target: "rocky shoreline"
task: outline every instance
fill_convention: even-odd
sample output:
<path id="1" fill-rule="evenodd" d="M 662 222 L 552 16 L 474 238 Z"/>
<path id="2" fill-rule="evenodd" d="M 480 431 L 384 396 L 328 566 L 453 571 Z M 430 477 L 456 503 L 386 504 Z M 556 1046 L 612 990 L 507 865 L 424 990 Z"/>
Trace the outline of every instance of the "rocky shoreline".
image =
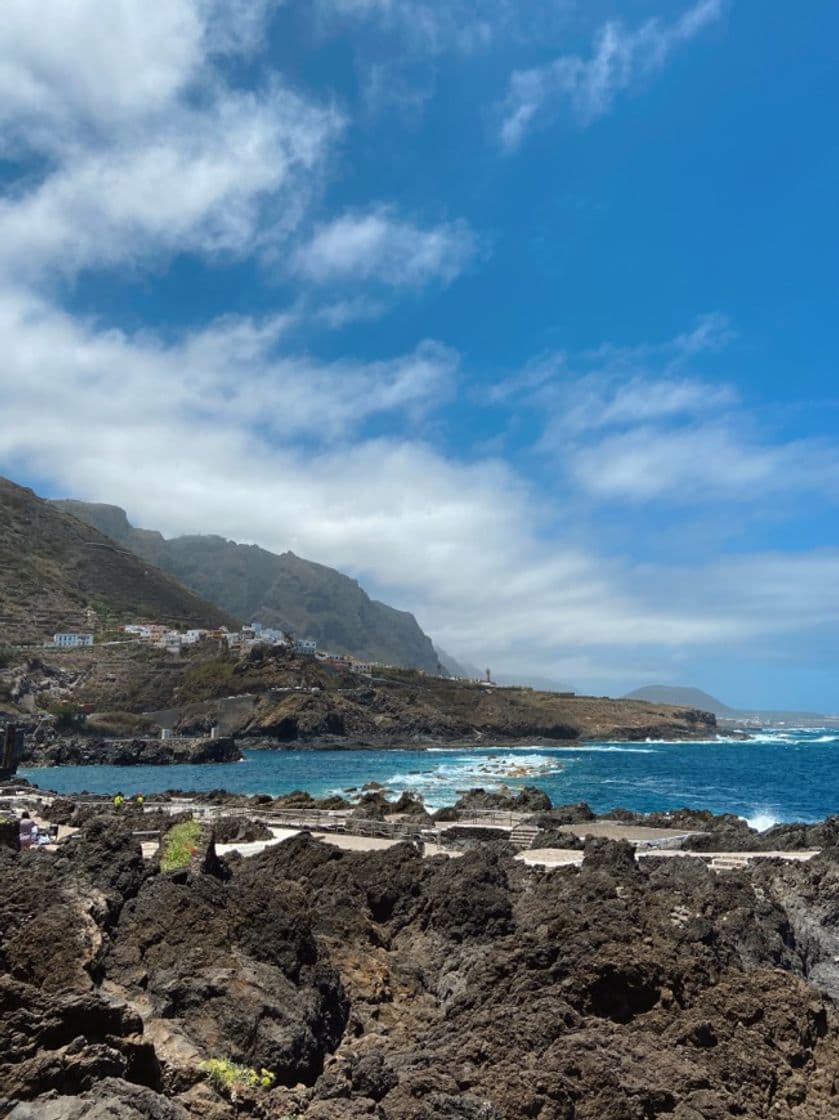
<path id="1" fill-rule="evenodd" d="M 39 740 L 35 735 L 26 740 L 22 765 L 28 767 L 99 765 L 121 766 L 226 763 L 241 761 L 243 757 L 236 742 L 230 737 L 149 739 L 135 738 L 115 740 L 83 735 L 63 736 L 52 735 Z"/>
<path id="2" fill-rule="evenodd" d="M 419 753 L 431 749 L 478 750 L 489 745 L 502 745 L 508 749 L 548 747 L 552 749 L 569 748 L 589 740 L 585 737 L 563 740 L 537 736 L 491 739 L 475 736 L 468 738 L 445 738 L 429 736 L 404 737 L 392 733 L 356 738 L 327 734 L 286 741 L 264 736 L 180 736 L 167 739 L 136 737 L 115 739 L 80 733 L 66 735 L 47 729 L 27 735 L 22 765 L 28 767 L 95 765 L 127 766 L 222 763 L 237 762 L 243 759 L 242 750 L 323 751 L 415 751 Z M 611 741 L 642 742 L 649 738 L 642 728 L 637 734 L 612 734 Z M 674 741 L 690 741 L 694 736 L 682 734 L 674 736 Z"/>
<path id="3" fill-rule="evenodd" d="M 697 858 L 636 860 L 626 842 L 586 840 L 582 865 L 548 873 L 523 867 L 506 840 L 482 839 L 458 858 L 423 858 L 409 843 L 374 852 L 345 852 L 303 834 L 247 859 L 214 857 L 211 836 L 199 828 L 181 866 L 143 860 L 130 817 L 91 802 L 78 811 L 79 832 L 53 851 L 0 852 L 0 1115 L 17 1120 L 230 1120 L 247 1115 L 258 1120 L 641 1120 L 658 1116 L 674 1120 L 825 1120 L 839 1106 L 839 941 L 835 932 L 835 901 L 839 896 L 839 829 L 831 819 L 803 838 L 825 846 L 809 864 L 765 860 L 761 866 L 716 874 Z M 698 829 L 728 845 L 734 833 L 750 836 L 745 822 L 687 811 L 631 819 Z M 546 827 L 591 814 L 587 805 L 546 808 L 542 800 L 525 804 Z M 218 791 L 203 796 L 223 804 L 264 806 L 271 798 L 233 798 Z M 472 790 L 474 805 L 499 796 Z M 77 812 L 65 801 L 56 812 Z"/>

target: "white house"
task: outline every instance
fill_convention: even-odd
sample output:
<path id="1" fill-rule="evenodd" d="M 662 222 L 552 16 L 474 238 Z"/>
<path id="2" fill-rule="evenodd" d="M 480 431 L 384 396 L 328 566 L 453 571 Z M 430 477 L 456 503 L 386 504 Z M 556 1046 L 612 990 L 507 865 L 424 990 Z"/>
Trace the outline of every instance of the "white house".
<path id="1" fill-rule="evenodd" d="M 68 648 L 92 646 L 94 643 L 94 638 L 92 634 L 67 632 L 68 633 L 56 633 L 53 637 L 53 646 L 60 648 Z"/>
<path id="2" fill-rule="evenodd" d="M 244 640 L 252 644 L 282 644 L 285 640 L 285 636 L 282 630 L 266 626 L 257 622 L 254 622 L 242 628 L 241 634 Z"/>
<path id="3" fill-rule="evenodd" d="M 312 639 L 296 639 L 294 645 L 295 651 L 306 655 L 315 655 L 317 648 L 317 641 Z"/>
<path id="4" fill-rule="evenodd" d="M 270 644 L 284 644 L 286 639 L 283 631 L 275 628 L 262 626 L 257 634 L 260 641 Z"/>

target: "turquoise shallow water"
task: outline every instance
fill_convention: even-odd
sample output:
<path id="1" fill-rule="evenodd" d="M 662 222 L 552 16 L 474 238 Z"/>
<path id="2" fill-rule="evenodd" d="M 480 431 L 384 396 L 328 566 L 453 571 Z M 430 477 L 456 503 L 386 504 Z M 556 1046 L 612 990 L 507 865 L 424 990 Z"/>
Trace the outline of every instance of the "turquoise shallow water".
<path id="1" fill-rule="evenodd" d="M 303 788 L 315 795 L 342 791 L 375 779 L 395 794 L 407 788 L 419 791 L 432 808 L 453 802 L 458 790 L 479 786 L 532 784 L 545 790 L 556 804 L 586 799 L 598 813 L 619 806 L 639 811 L 664 810 L 687 806 L 737 813 L 763 828 L 776 821 L 816 820 L 839 811 L 839 729 L 769 731 L 747 742 L 723 741 L 692 743 L 594 743 L 570 748 L 510 747 L 413 751 L 247 751 L 244 763 L 221 765 L 118 768 L 103 766 L 44 768 L 20 771 L 43 788 L 69 793 L 157 793 L 168 789 L 203 790 L 223 788 L 233 792 L 277 794 Z"/>

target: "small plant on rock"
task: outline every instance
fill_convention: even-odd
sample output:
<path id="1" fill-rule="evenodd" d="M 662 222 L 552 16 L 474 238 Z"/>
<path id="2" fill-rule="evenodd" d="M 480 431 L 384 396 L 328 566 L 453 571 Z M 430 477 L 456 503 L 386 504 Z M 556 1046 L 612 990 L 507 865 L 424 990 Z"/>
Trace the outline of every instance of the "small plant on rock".
<path id="1" fill-rule="evenodd" d="M 166 833 L 163 839 L 160 866 L 162 871 L 173 871 L 186 867 L 195 851 L 200 836 L 201 828 L 200 824 L 194 820 L 188 820 L 174 826 Z"/>
<path id="2" fill-rule="evenodd" d="M 263 1068 L 259 1070 L 236 1063 L 228 1059 L 210 1059 L 202 1063 L 201 1069 L 216 1090 L 229 1096 L 234 1100 L 242 1091 L 267 1090 L 273 1086 L 276 1076 L 270 1071 Z"/>

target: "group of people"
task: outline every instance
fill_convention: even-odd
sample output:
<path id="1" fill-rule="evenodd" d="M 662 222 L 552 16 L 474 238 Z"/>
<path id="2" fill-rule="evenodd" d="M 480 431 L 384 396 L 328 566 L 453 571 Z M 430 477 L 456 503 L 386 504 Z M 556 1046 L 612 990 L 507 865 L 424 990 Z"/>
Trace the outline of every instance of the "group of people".
<path id="1" fill-rule="evenodd" d="M 27 811 L 22 811 L 19 822 L 19 842 L 21 850 L 26 850 L 36 846 L 48 844 L 55 841 L 57 834 L 57 827 L 46 829 L 40 827 Z M 132 805 L 136 808 L 142 809 L 145 803 L 145 799 L 143 793 L 136 793 L 128 802 L 123 792 L 118 792 L 113 798 L 113 805 L 119 810 L 127 803 Z"/>
<path id="2" fill-rule="evenodd" d="M 27 811 L 23 811 L 20 818 L 19 827 L 19 841 L 21 850 L 25 850 L 35 846 L 48 844 L 53 842 L 55 838 L 50 832 L 39 827 Z"/>
<path id="3" fill-rule="evenodd" d="M 115 794 L 113 801 L 115 808 L 120 809 L 126 804 L 126 799 L 123 793 L 120 791 Z M 136 793 L 130 803 L 136 807 L 141 808 L 144 806 L 145 800 L 143 793 Z"/>

